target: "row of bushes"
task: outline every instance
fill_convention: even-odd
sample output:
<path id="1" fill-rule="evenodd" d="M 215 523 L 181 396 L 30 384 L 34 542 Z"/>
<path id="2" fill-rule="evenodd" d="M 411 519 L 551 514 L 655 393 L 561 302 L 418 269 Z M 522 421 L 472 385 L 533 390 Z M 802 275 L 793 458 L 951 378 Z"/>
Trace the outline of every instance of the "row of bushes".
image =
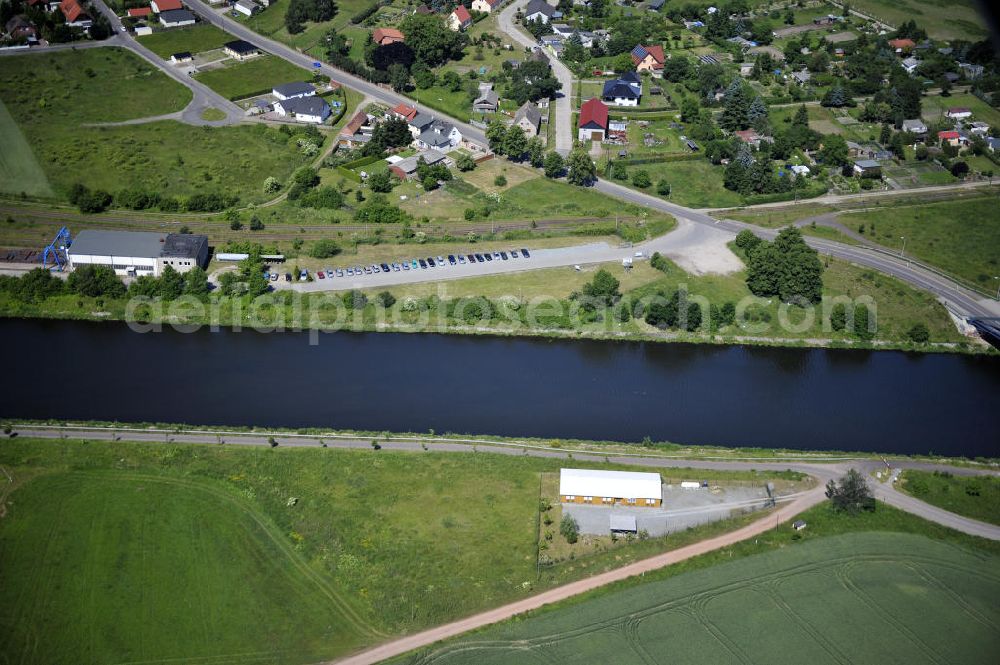
<path id="1" fill-rule="evenodd" d="M 77 183 L 71 189 L 68 197 L 71 204 L 76 205 L 82 213 L 100 213 L 114 204 L 120 207 L 135 210 L 159 209 L 164 212 L 219 212 L 234 205 L 239 200 L 236 196 L 222 193 L 194 194 L 183 200 L 137 189 L 124 189 L 112 194 L 103 190 L 91 190 L 84 185 Z"/>
<path id="2" fill-rule="evenodd" d="M 744 203 L 750 205 L 787 201 L 798 199 L 806 199 L 818 197 L 823 195 L 828 191 L 828 187 L 824 184 L 816 181 L 811 181 L 806 188 L 791 191 L 766 194 L 759 194 L 743 197 Z"/>
<path id="3" fill-rule="evenodd" d="M 667 162 L 688 161 L 701 159 L 703 157 L 698 153 L 689 152 L 687 153 L 663 153 L 650 155 L 645 157 L 622 159 L 615 161 L 626 166 L 634 166 L 648 164 Z"/>

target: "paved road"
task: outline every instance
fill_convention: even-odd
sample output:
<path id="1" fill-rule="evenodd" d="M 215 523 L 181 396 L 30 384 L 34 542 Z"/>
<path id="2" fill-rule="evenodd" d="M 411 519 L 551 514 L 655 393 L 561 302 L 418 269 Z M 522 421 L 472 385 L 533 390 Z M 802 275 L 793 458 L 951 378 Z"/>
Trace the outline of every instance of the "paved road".
<path id="1" fill-rule="evenodd" d="M 940 299 L 950 311 L 961 317 L 988 316 L 1000 316 L 1000 303 L 981 296 L 959 285 L 952 281 L 901 257 L 869 248 L 852 246 L 826 239 L 806 237 L 806 242 L 821 253 L 881 271 L 931 293 Z M 633 203 L 671 214 L 680 219 L 686 219 L 699 224 L 709 225 L 733 235 L 744 229 L 748 229 L 764 239 L 773 239 L 779 231 L 773 229 L 764 229 L 747 223 L 731 220 L 717 220 L 704 212 L 683 207 L 606 180 L 600 180 L 593 186 L 599 191 Z"/>
<path id="2" fill-rule="evenodd" d="M 685 467 L 729 470 L 764 469 L 801 471 L 814 477 L 818 483 L 811 489 L 797 494 L 773 513 L 736 530 L 543 592 L 521 600 L 453 622 L 391 641 L 338 661 L 337 665 L 371 665 L 435 643 L 601 587 L 743 541 L 767 531 L 825 500 L 824 489 L 826 481 L 840 476 L 853 466 L 866 475 L 883 464 L 870 458 L 829 463 L 687 460 L 637 456 L 614 455 L 607 458 L 608 462 L 653 467 Z M 181 443 L 219 443 L 224 440 L 226 445 L 269 445 L 267 433 L 252 434 L 199 432 L 175 433 L 165 430 L 160 431 L 95 428 L 25 427 L 14 428 L 18 435 L 45 438 L 79 437 Z M 603 455 L 573 450 L 546 449 L 530 444 L 524 447 L 495 443 L 441 443 L 436 441 L 394 440 L 381 443 L 384 449 L 418 451 L 422 449 L 458 452 L 484 452 L 604 461 Z M 875 484 L 876 496 L 903 510 L 966 533 L 1000 541 L 1000 528 L 950 513 L 898 492 L 887 485 Z M 280 447 L 324 446 L 340 448 L 368 448 L 371 441 L 365 440 L 274 434 Z M 922 462 L 896 461 L 896 468 L 948 469 L 961 474 L 997 474 L 992 471 L 964 468 L 954 468 Z"/>
<path id="3" fill-rule="evenodd" d="M 245 114 L 238 106 L 203 84 L 173 67 L 146 47 L 141 45 L 134 37 L 121 31 L 122 23 L 116 14 L 101 0 L 94 0 L 94 3 L 109 21 L 115 33 L 115 44 L 131 50 L 148 61 L 169 76 L 190 89 L 193 94 L 193 99 L 181 113 L 181 121 L 193 125 L 221 126 L 239 123 L 245 119 Z M 210 121 L 202 119 L 201 113 L 209 108 L 215 108 L 225 113 L 226 117 L 222 120 Z"/>
<path id="4" fill-rule="evenodd" d="M 446 281 L 488 275 L 506 274 L 546 268 L 569 268 L 573 266 L 621 261 L 629 256 L 638 261 L 658 252 L 673 259 L 691 272 L 724 272 L 742 269 L 742 264 L 726 245 L 732 237 L 728 232 L 682 220 L 675 231 L 632 247 L 615 247 L 603 242 L 556 248 L 530 250 L 530 258 L 495 259 L 485 263 L 447 264 L 432 268 L 328 279 L 288 284 L 277 282 L 278 288 L 289 288 L 303 292 L 316 292 L 385 287 L 409 284 Z M 411 258 L 425 258 L 418 254 L 419 246 L 400 250 L 414 253 L 398 257 L 400 261 Z M 455 250 L 464 254 L 477 251 L 474 245 Z M 516 241 L 511 241 L 511 247 L 520 248 Z M 331 260 L 331 267 L 341 263 Z M 641 252 L 643 256 L 637 259 L 636 252 Z"/>
<path id="5" fill-rule="evenodd" d="M 359 91 L 367 96 L 391 107 L 401 103 L 409 105 L 429 114 L 447 119 L 458 127 L 464 137 L 482 146 L 486 145 L 485 135 L 482 130 L 428 108 L 421 107 L 410 98 L 342 71 L 323 62 L 320 68 L 313 67 L 316 59 L 257 33 L 229 17 L 226 13 L 214 10 L 211 6 L 201 0 L 185 0 L 186 6 L 206 21 L 239 38 L 250 42 L 267 52 L 284 59 L 313 73 L 318 72 L 342 84 Z"/>
<path id="6" fill-rule="evenodd" d="M 573 75 L 563 62 L 553 57 L 549 57 L 553 72 L 562 85 L 561 91 L 555 98 L 555 123 L 556 131 L 554 148 L 563 155 L 568 154 L 573 147 L 575 135 L 572 123 Z M 514 0 L 500 12 L 498 19 L 500 29 L 515 41 L 528 48 L 537 48 L 538 44 L 533 38 L 522 31 L 515 23 L 515 13 L 527 4 L 528 0 Z"/>

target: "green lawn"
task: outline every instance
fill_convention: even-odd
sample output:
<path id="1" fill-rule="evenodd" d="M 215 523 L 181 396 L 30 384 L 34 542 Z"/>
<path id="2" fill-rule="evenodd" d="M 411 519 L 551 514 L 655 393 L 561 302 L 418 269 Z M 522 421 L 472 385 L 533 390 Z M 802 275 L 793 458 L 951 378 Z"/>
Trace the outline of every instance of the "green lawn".
<path id="1" fill-rule="evenodd" d="M 11 194 L 23 193 L 35 196 L 52 196 L 52 191 L 45 174 L 29 143 L 1 100 L 0 101 L 0 191 Z"/>
<path id="2" fill-rule="evenodd" d="M 634 171 L 645 170 L 650 175 L 653 185 L 641 191 L 658 196 L 656 189 L 657 183 L 664 178 L 672 187 L 671 195 L 663 198 L 679 205 L 696 208 L 736 206 L 742 204 L 742 198 L 738 193 L 725 189 L 723 185 L 724 167 L 713 165 L 705 159 L 644 164 L 628 167 L 629 178 Z M 631 185 L 628 181 L 619 181 L 623 184 Z"/>
<path id="3" fill-rule="evenodd" d="M 1000 226 L 996 222 L 996 212 L 1000 197 L 990 196 L 976 199 L 923 204 L 914 206 L 892 208 L 869 212 L 843 214 L 838 218 L 851 229 L 865 223 L 869 235 L 874 241 L 894 249 L 901 249 L 901 237 L 906 237 L 906 253 L 916 257 L 947 272 L 978 284 L 988 291 L 997 289 L 994 277 L 1000 275 L 1000 267 L 997 249 L 1000 245 Z"/>
<path id="4" fill-rule="evenodd" d="M 969 108 L 973 114 L 973 120 L 979 120 L 987 122 L 992 126 L 1000 126 L 1000 110 L 991 107 L 976 96 L 969 94 L 963 94 L 944 97 L 938 95 L 925 97 L 921 99 L 922 116 L 925 120 L 934 122 L 943 121 L 950 124 L 951 121 L 944 117 L 945 112 L 950 108 L 959 107 Z"/>
<path id="5" fill-rule="evenodd" d="M 875 17 L 895 26 L 905 21 L 914 20 L 918 26 L 926 30 L 930 37 L 945 40 L 959 39 L 974 40 L 984 39 L 989 33 L 983 18 L 977 11 L 975 4 L 972 0 L 857 0 L 851 3 L 852 8 Z"/>
<path id="6" fill-rule="evenodd" d="M 535 540 L 540 472 L 555 472 L 563 461 L 508 455 L 305 449 L 36 440 L 17 438 L 0 445 L 0 464 L 16 481 L 12 493 L 0 487 L 0 502 L 7 511 L 0 523 L 0 649 L 17 662 L 122 662 L 206 659 L 293 663 L 316 662 L 382 639 L 358 626 L 389 634 L 412 631 L 492 607 L 586 574 L 588 565 L 614 567 L 726 527 L 719 525 L 665 539 L 652 539 L 605 554 L 586 555 L 537 573 Z M 718 478 L 780 478 L 784 474 L 718 473 Z"/>
<path id="7" fill-rule="evenodd" d="M 232 40 L 232 36 L 211 24 L 207 23 L 198 23 L 192 26 L 156 32 L 138 39 L 139 43 L 148 48 L 164 59 L 169 59 L 171 55 L 180 52 L 198 53 L 222 47 L 226 43 Z"/>
<path id="8" fill-rule="evenodd" d="M 173 121 L 114 127 L 87 127 L 84 123 L 114 122 L 183 110 L 192 97 L 190 91 L 129 52 L 115 47 L 56 53 L 0 58 L 0 97 L 23 132 L 55 191 L 65 194 L 75 182 L 112 191 L 127 187 L 139 187 L 162 194 L 183 196 L 221 191 L 236 194 L 245 200 L 263 200 L 261 186 L 268 175 L 286 179 L 292 170 L 306 161 L 286 135 L 270 127 L 244 125 L 224 128 L 192 127 Z"/>
<path id="9" fill-rule="evenodd" d="M 200 72 L 194 77 L 228 99 L 237 100 L 271 91 L 274 85 L 296 81 L 309 81 L 312 75 L 304 69 L 272 55 L 264 55 L 218 69 Z"/>
<path id="10" fill-rule="evenodd" d="M 902 490 L 926 502 L 961 515 L 993 524 L 1000 525 L 1000 478 L 992 476 L 955 476 L 947 473 L 906 470 L 903 475 Z"/>
<path id="11" fill-rule="evenodd" d="M 864 663 L 887 662 L 930 663 L 942 661 L 991 664 L 1000 627 L 1000 610 L 994 600 L 999 591 L 997 556 L 936 542 L 924 536 L 901 533 L 853 533 L 803 542 L 794 540 L 790 528 L 786 527 L 720 553 L 756 554 L 728 563 L 725 556 L 706 555 L 706 564 L 686 562 L 651 575 L 672 575 L 669 579 L 644 583 L 636 577 L 624 590 L 600 592 L 458 638 L 396 662 L 442 665 L 565 662 L 612 662 L 621 664 L 734 662 L 753 663 Z M 712 568 L 679 574 L 675 571 L 714 564 Z"/>

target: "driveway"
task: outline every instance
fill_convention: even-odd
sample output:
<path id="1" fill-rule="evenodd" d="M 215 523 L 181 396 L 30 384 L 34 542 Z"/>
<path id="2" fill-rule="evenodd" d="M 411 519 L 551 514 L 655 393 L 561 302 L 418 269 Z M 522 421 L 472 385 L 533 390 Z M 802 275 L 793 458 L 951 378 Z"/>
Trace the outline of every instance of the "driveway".
<path id="1" fill-rule="evenodd" d="M 556 116 L 555 121 L 556 132 L 555 139 L 555 149 L 560 153 L 566 156 L 571 150 L 574 143 L 574 136 L 572 122 L 572 96 L 573 76 L 569 69 L 559 59 L 549 56 L 553 72 L 562 85 L 561 93 L 557 94 L 555 101 Z M 537 48 L 538 44 L 533 38 L 522 31 L 515 23 L 515 14 L 527 4 L 528 0 L 514 0 L 500 12 L 498 19 L 500 29 L 518 43 L 529 48 Z"/>

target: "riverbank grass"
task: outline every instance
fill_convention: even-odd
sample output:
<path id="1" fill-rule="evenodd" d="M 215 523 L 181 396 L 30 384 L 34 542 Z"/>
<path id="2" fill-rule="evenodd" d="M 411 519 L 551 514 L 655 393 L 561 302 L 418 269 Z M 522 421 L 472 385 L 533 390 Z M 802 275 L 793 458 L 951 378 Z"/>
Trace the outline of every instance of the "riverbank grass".
<path id="1" fill-rule="evenodd" d="M 921 500 L 949 511 L 974 519 L 1000 526 L 1000 478 L 993 476 L 956 476 L 947 472 L 931 472 L 915 470 L 906 470 L 903 474 L 900 489 Z"/>

